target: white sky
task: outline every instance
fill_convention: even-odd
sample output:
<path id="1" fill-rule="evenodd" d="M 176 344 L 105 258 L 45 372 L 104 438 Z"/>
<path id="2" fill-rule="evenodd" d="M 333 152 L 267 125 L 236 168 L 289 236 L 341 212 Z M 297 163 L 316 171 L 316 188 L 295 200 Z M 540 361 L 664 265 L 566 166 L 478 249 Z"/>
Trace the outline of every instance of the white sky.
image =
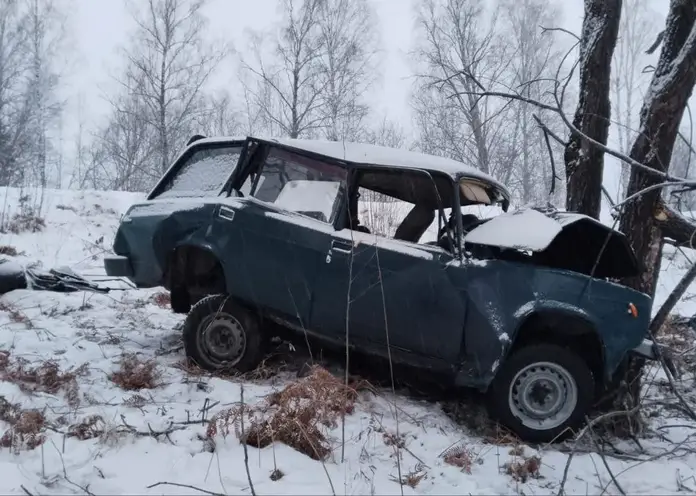
<path id="1" fill-rule="evenodd" d="M 71 3 L 69 15 L 69 47 L 76 51 L 75 62 L 66 73 L 64 93 L 67 103 L 63 128 L 63 134 L 66 145 L 72 141 L 77 128 L 79 107 L 83 115 L 86 131 L 100 120 L 109 108 L 102 96 L 115 87 L 110 75 L 118 74 L 119 63 L 118 46 L 127 42 L 133 24 L 123 0 L 65 0 Z M 371 0 L 379 21 L 381 42 L 381 82 L 370 92 L 373 106 L 397 122 L 408 132 L 412 129 L 409 99 L 412 73 L 410 69 L 408 52 L 413 48 L 415 25 L 412 0 Z M 246 33 L 249 28 L 264 30 L 271 27 L 278 18 L 277 0 L 209 0 L 204 10 L 210 25 L 206 31 L 209 38 L 231 42 L 238 54 L 228 58 L 218 72 L 213 84 L 217 87 L 239 88 L 235 78 L 239 57 L 248 47 Z M 554 0 L 562 9 L 562 18 L 558 19 L 558 25 L 579 34 L 582 22 L 583 0 Z M 660 17 L 666 14 L 669 0 L 651 0 L 651 6 Z M 610 164 L 610 169 L 619 169 Z"/>
<path id="2" fill-rule="evenodd" d="M 124 0 L 68 0 L 72 2 L 70 25 L 72 48 L 76 50 L 78 59 L 67 75 L 66 94 L 68 106 L 64 133 L 69 134 L 76 124 L 76 109 L 80 97 L 84 102 L 85 118 L 97 118 L 109 108 L 100 96 L 114 86 L 109 74 L 117 74 L 119 61 L 118 46 L 127 42 L 132 25 Z M 409 94 L 411 85 L 408 53 L 413 44 L 415 22 L 413 16 L 413 0 L 371 0 L 378 18 L 381 31 L 381 81 L 371 93 L 374 105 L 406 128 L 410 128 Z M 208 35 L 213 39 L 223 39 L 232 43 L 236 51 L 243 54 L 247 46 L 246 30 L 250 28 L 263 30 L 271 27 L 278 17 L 276 0 L 209 0 L 204 11 L 209 21 Z M 579 33 L 582 17 L 582 0 L 555 0 L 562 4 L 565 11 L 563 26 Z M 227 59 L 215 78 L 215 86 L 231 85 L 236 88 L 235 73 L 238 59 L 237 55 Z"/>

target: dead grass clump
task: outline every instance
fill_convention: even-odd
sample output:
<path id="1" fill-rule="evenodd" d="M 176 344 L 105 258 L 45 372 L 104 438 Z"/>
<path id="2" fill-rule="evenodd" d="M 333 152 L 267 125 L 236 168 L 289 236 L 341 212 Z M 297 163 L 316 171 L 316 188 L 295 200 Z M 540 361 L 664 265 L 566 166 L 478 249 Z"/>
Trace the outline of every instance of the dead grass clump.
<path id="1" fill-rule="evenodd" d="M 37 410 L 24 410 L 17 404 L 12 404 L 6 401 L 4 397 L 0 396 L 0 420 L 10 424 L 10 428 L 0 437 L 0 447 L 12 448 L 15 453 L 25 450 L 31 450 L 42 444 L 46 440 L 43 434 L 46 421 L 43 413 Z"/>
<path id="2" fill-rule="evenodd" d="M 33 328 L 33 324 L 26 314 L 14 306 L 3 301 L 0 301 L 0 311 L 6 312 L 11 322 L 16 323 L 24 324 L 29 328 Z"/>
<path id="3" fill-rule="evenodd" d="M 395 482 L 399 482 L 402 486 L 405 485 L 414 488 L 425 478 L 426 472 L 416 469 L 418 470 L 411 471 L 403 475 L 400 482 L 397 478 L 393 477 L 392 478 Z"/>
<path id="4" fill-rule="evenodd" d="M 87 368 L 86 364 L 74 370 L 62 371 L 56 361 L 50 360 L 43 362 L 36 366 L 31 366 L 28 361 L 22 358 L 12 359 L 8 351 L 1 351 L 0 356 L 0 379 L 16 384 L 22 391 L 30 393 L 39 392 L 54 394 L 64 390 L 68 404 L 72 407 L 77 407 L 80 401 L 77 377 L 87 374 Z"/>
<path id="5" fill-rule="evenodd" d="M 34 233 L 43 231 L 46 226 L 44 218 L 36 214 L 33 209 L 30 208 L 14 214 L 4 226 L 4 232 L 9 232 L 15 234 L 20 234 L 26 232 L 30 232 Z"/>
<path id="6" fill-rule="evenodd" d="M 151 297 L 151 301 L 156 305 L 161 308 L 165 309 L 169 307 L 171 303 L 171 299 L 170 294 L 164 292 L 158 292 Z"/>
<path id="7" fill-rule="evenodd" d="M 124 354 L 121 359 L 119 370 L 110 375 L 110 380 L 125 390 L 130 390 L 151 389 L 157 387 L 160 373 L 154 360 L 141 360 L 136 354 Z"/>
<path id="8" fill-rule="evenodd" d="M 102 417 L 98 415 L 91 415 L 79 423 L 71 425 L 68 430 L 67 436 L 76 438 L 80 440 L 86 440 L 96 438 L 102 436 L 106 430 L 106 425 Z"/>
<path id="9" fill-rule="evenodd" d="M 526 483 L 529 478 L 540 478 L 541 457 L 536 456 L 532 456 L 528 457 L 523 457 L 521 460 L 509 462 L 504 465 L 504 468 L 507 474 L 511 476 L 516 481 Z"/>
<path id="10" fill-rule="evenodd" d="M 4 372 L 10 364 L 10 352 L 5 350 L 0 350 L 0 372 Z"/>
<path id="11" fill-rule="evenodd" d="M 14 246 L 6 245 L 0 245 L 0 255 L 11 256 L 15 257 L 19 255 L 20 253 Z"/>
<path id="12" fill-rule="evenodd" d="M 471 469 L 474 457 L 472 450 L 463 445 L 456 445 L 444 451 L 441 455 L 445 463 L 459 468 L 468 474 L 471 474 Z"/>
<path id="13" fill-rule="evenodd" d="M 335 428 L 341 414 L 352 414 L 361 384 L 347 386 L 338 378 L 319 366 L 314 366 L 308 375 L 291 383 L 281 390 L 270 395 L 261 403 L 253 406 L 245 405 L 221 412 L 212 418 L 209 424 L 207 434 L 211 438 L 218 434 L 227 435 L 233 425 L 240 441 L 257 448 L 263 448 L 277 441 L 283 443 L 316 460 L 325 460 L 331 452 L 331 447 L 325 433 L 325 428 Z M 242 436 L 240 421 L 244 413 L 244 432 Z"/>

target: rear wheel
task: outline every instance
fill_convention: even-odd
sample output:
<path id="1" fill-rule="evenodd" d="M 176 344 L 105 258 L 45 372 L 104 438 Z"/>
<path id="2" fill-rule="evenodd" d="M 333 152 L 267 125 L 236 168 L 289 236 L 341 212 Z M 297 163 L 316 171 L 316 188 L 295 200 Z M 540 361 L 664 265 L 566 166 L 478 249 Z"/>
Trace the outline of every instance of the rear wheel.
<path id="1" fill-rule="evenodd" d="M 255 368 L 263 358 L 263 339 L 256 319 L 244 308 L 233 301 L 226 295 L 212 295 L 202 299 L 192 307 L 184 323 L 183 335 L 185 351 L 189 358 L 202 368 L 210 371 L 233 370 L 239 372 L 246 372 Z"/>
<path id="2" fill-rule="evenodd" d="M 499 371 L 489 392 L 490 396 L 491 413 L 525 440 L 536 442 L 548 442 L 554 440 L 560 440 L 572 434 L 581 425 L 593 402 L 595 394 L 595 383 L 591 370 L 583 359 L 575 353 L 560 346 L 548 344 L 537 344 L 522 348 L 509 357 Z"/>

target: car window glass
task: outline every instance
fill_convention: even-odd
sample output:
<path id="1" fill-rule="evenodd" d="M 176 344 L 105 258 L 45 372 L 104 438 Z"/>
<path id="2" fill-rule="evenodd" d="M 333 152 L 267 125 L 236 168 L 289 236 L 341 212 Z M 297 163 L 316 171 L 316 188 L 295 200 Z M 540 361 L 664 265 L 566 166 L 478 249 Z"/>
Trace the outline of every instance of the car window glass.
<path id="1" fill-rule="evenodd" d="M 236 167 L 242 150 L 242 146 L 224 147 L 206 148 L 197 150 L 162 187 L 158 198 L 177 197 L 188 197 L 209 196 L 219 194 L 225 183 Z"/>
<path id="2" fill-rule="evenodd" d="M 259 174 L 258 181 L 251 195 L 265 202 L 272 203 L 286 210 L 301 213 L 326 222 L 333 222 L 336 212 L 337 199 L 346 175 L 345 169 L 337 165 L 333 165 L 278 149 L 272 149 L 269 154 Z"/>

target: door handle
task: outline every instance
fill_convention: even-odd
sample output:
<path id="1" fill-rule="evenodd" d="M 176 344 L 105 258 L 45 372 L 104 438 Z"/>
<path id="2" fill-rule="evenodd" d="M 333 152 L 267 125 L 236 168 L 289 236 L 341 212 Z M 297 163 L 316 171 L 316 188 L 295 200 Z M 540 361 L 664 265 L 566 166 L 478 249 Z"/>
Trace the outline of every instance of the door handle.
<path id="1" fill-rule="evenodd" d="M 351 242 L 344 241 L 332 240 L 330 251 L 332 252 L 334 251 L 339 253 L 350 254 L 353 252 L 353 246 Z"/>

